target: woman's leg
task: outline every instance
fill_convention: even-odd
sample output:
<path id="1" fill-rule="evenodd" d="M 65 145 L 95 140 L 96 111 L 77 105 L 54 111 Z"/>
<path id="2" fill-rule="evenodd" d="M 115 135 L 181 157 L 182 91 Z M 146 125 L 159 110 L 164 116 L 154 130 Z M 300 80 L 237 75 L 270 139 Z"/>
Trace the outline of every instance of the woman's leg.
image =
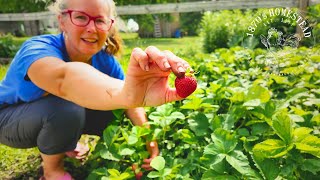
<path id="1" fill-rule="evenodd" d="M 87 134 L 92 135 L 102 136 L 104 130 L 113 119 L 115 118 L 112 112 L 113 111 L 102 111 L 96 110 L 86 109 L 86 118 L 84 130 L 83 129 L 83 134 Z"/>
<path id="2" fill-rule="evenodd" d="M 33 102 L 10 106 L 4 109 L 0 110 L 0 143 L 13 147 L 20 148 L 28 148 L 38 146 L 43 159 L 44 172 L 47 179 L 51 179 L 50 177 L 58 176 L 64 173 L 62 160 L 64 156 L 64 152 L 72 150 L 75 148 L 78 140 L 81 135 L 85 122 L 85 109 L 73 103 L 54 96 L 48 96 Z"/>

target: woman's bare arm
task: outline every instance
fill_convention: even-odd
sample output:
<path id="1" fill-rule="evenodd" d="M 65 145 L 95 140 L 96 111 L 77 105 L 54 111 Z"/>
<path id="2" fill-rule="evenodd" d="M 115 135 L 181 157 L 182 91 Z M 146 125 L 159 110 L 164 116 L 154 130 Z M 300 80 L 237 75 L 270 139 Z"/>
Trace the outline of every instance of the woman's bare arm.
<path id="1" fill-rule="evenodd" d="M 28 75 L 32 82 L 49 93 L 73 102 L 81 106 L 92 109 L 101 110 L 123 109 L 127 108 L 125 95 L 122 93 L 123 81 L 111 77 L 100 72 L 91 66 L 87 64 L 79 62 L 69 62 L 67 63 L 57 58 L 51 57 L 45 57 L 34 62 L 30 67 L 28 71 Z"/>

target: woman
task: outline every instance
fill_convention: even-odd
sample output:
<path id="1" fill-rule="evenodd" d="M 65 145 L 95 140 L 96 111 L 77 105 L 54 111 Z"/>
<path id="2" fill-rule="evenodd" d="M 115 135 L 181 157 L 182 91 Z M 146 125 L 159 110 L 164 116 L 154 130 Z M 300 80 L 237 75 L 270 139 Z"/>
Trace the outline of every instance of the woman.
<path id="1" fill-rule="evenodd" d="M 112 115 L 110 110 L 119 109 L 126 109 L 126 114 L 135 125 L 142 125 L 148 121 L 142 106 L 155 106 L 182 99 L 177 95 L 176 90 L 168 87 L 168 77 L 171 71 L 177 76 L 182 76 L 189 64 L 168 51 L 162 52 L 153 46 L 149 47 L 144 51 L 136 47 L 132 52 L 125 79 L 122 69 L 113 56 L 119 49 L 119 40 L 114 35 L 114 28 L 115 6 L 113 0 L 58 0 L 49 8 L 57 13 L 59 25 L 62 33 L 57 35 L 44 35 L 35 37 L 25 42 L 17 53 L 10 66 L 6 75 L 0 85 L 0 143 L 13 147 L 20 148 L 38 147 L 43 161 L 44 174 L 43 179 L 49 180 L 66 179 L 71 179 L 71 175 L 64 171 L 63 160 L 65 154 L 81 155 L 75 149 L 80 136 L 85 133 L 101 135 Z M 143 168 L 150 169 L 150 162 L 159 152 L 156 141 L 149 143 L 147 148 L 150 149 L 150 159 L 144 160 Z"/>

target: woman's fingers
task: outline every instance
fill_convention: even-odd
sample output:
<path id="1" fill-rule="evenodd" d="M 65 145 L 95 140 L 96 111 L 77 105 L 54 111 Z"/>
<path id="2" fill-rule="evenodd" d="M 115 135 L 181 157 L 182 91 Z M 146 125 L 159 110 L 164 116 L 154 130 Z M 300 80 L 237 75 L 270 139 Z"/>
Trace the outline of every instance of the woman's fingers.
<path id="1" fill-rule="evenodd" d="M 157 48 L 153 46 L 148 46 L 145 51 L 146 53 L 150 59 L 150 61 L 155 62 L 162 71 L 167 71 L 171 68 L 170 63 L 169 63 L 167 58 L 166 55 Z"/>
<path id="2" fill-rule="evenodd" d="M 167 58 L 168 62 L 169 61 L 172 68 L 171 68 L 174 74 L 178 77 L 179 77 L 183 76 L 187 69 L 190 68 L 190 65 L 184 60 L 180 58 L 175 55 L 170 51 L 167 50 L 163 52 Z"/>
<path id="3" fill-rule="evenodd" d="M 140 48 L 134 48 L 131 55 L 131 59 L 135 60 L 133 62 L 133 63 L 140 66 L 140 68 L 146 71 L 149 71 L 149 58 L 145 51 L 144 51 Z"/>
<path id="4" fill-rule="evenodd" d="M 140 68 L 146 71 L 150 71 L 150 63 L 155 62 L 159 68 L 163 71 L 167 71 L 171 69 L 174 74 L 179 77 L 184 75 L 186 71 L 186 69 L 190 68 L 190 65 L 184 60 L 180 58 L 175 55 L 170 51 L 161 51 L 157 48 L 153 46 L 149 46 L 143 51 L 142 49 L 138 48 L 134 48 L 132 52 L 131 57 L 134 61 L 133 63 L 135 63 L 140 66 Z"/>

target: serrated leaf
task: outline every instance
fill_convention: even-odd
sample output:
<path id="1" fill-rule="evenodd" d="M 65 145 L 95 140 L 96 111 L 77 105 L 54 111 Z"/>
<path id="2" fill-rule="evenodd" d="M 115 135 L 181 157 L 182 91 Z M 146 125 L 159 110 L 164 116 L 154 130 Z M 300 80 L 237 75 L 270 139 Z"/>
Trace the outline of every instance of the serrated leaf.
<path id="1" fill-rule="evenodd" d="M 172 120 L 181 119 L 181 120 L 185 119 L 185 115 L 183 113 L 175 111 L 176 112 L 174 112 L 171 114 L 170 114 L 169 118 L 174 119 Z"/>
<path id="2" fill-rule="evenodd" d="M 265 103 L 269 101 L 271 96 L 270 97 L 270 92 L 265 88 L 259 85 L 254 85 L 250 87 L 246 96 L 245 100 L 246 102 L 252 100 L 256 99 L 260 99 L 261 104 L 262 103 Z"/>
<path id="3" fill-rule="evenodd" d="M 194 134 L 188 129 L 182 129 L 178 130 L 178 131 L 176 135 L 178 136 L 179 140 L 180 139 L 184 142 L 191 144 L 197 143 L 197 140 Z"/>
<path id="4" fill-rule="evenodd" d="M 245 98 L 245 96 L 244 92 L 234 92 L 233 96 L 229 99 L 233 102 L 243 102 Z"/>
<path id="5" fill-rule="evenodd" d="M 311 172 L 315 175 L 317 175 L 317 172 L 320 172 L 320 160 L 318 159 L 305 159 L 302 164 L 301 167 L 302 170 Z"/>
<path id="6" fill-rule="evenodd" d="M 280 173 L 279 165 L 276 160 L 277 159 L 267 159 L 263 157 L 259 157 L 255 155 L 257 154 L 253 154 L 253 156 L 252 156 L 256 166 L 257 166 L 260 171 L 261 175 L 265 178 L 263 179 L 272 180 L 276 180 Z"/>
<path id="7" fill-rule="evenodd" d="M 196 115 L 191 117 L 188 121 L 189 126 L 192 131 L 197 135 L 195 136 L 203 136 L 207 134 L 209 127 L 210 123 L 209 125 L 208 119 L 205 114 L 201 113 L 197 113 Z"/>
<path id="8" fill-rule="evenodd" d="M 283 156 L 288 153 L 288 148 L 285 142 L 280 140 L 274 139 L 268 139 L 264 141 L 255 145 L 253 148 L 253 152 L 256 156 L 260 157 L 259 156 L 266 158 L 277 158 Z"/>
<path id="9" fill-rule="evenodd" d="M 294 142 L 300 142 L 305 138 L 310 135 L 310 134 L 313 130 L 313 129 L 305 127 L 301 127 L 294 129 Z"/>
<path id="10" fill-rule="evenodd" d="M 125 110 L 123 109 L 119 109 L 115 110 L 112 110 L 113 115 L 117 118 L 116 119 L 122 120 L 121 119 L 123 118 Z"/>
<path id="11" fill-rule="evenodd" d="M 294 114 L 301 116 L 303 116 L 309 114 L 309 113 L 300 108 L 295 107 L 291 106 L 290 108 L 294 111 Z"/>
<path id="12" fill-rule="evenodd" d="M 163 157 L 159 156 L 158 156 L 153 159 L 152 160 L 150 164 L 151 166 L 152 167 L 157 170 L 159 171 L 163 169 L 164 169 L 165 165 L 165 159 Z"/>
<path id="13" fill-rule="evenodd" d="M 179 108 L 183 109 L 189 109 L 196 110 L 200 108 L 203 101 L 202 99 L 198 97 L 195 97 L 190 100 L 186 100 L 184 101 L 184 105 Z"/>
<path id="14" fill-rule="evenodd" d="M 226 159 L 229 164 L 239 172 L 246 177 L 248 177 L 256 179 L 261 179 L 250 166 L 247 158 L 241 151 L 235 150 L 236 151 L 232 151 L 230 154 L 226 155 Z"/>
<path id="15" fill-rule="evenodd" d="M 265 109 L 264 114 L 267 118 L 271 119 L 271 118 L 276 110 L 276 105 L 274 101 L 270 101 L 268 102 L 267 102 L 264 109 Z"/>
<path id="16" fill-rule="evenodd" d="M 282 112 L 275 114 L 272 118 L 272 127 L 280 138 L 285 142 L 287 143 L 285 144 L 290 144 L 293 138 L 293 127 L 292 122 L 290 118 L 286 112 Z"/>
<path id="17" fill-rule="evenodd" d="M 114 169 L 108 169 L 108 173 L 112 176 L 118 177 L 119 175 L 120 177 L 120 172 L 118 170 Z"/>
<path id="18" fill-rule="evenodd" d="M 112 125 L 110 126 L 109 126 L 104 130 L 103 135 L 103 139 L 107 146 L 111 146 L 114 141 L 117 137 L 117 133 L 118 133 L 120 128 L 121 127 Z"/>
<path id="19" fill-rule="evenodd" d="M 298 115 L 294 114 L 289 114 L 290 119 L 294 122 L 304 122 L 304 118 Z"/>
<path id="20" fill-rule="evenodd" d="M 307 101 L 306 101 L 302 103 L 307 106 L 318 105 L 316 106 L 320 107 L 320 99 L 312 98 L 308 98 Z"/>
<path id="21" fill-rule="evenodd" d="M 243 102 L 243 106 L 248 107 L 256 107 L 261 105 L 261 100 L 259 99 L 254 99 L 247 101 L 244 103 Z"/>
<path id="22" fill-rule="evenodd" d="M 294 143 L 296 147 L 296 148 L 305 153 L 308 153 L 313 155 L 319 158 L 320 158 L 320 138 L 317 137 L 313 135 L 308 135 L 310 136 L 307 136 L 301 140 L 299 141 L 301 142 Z"/>
<path id="23" fill-rule="evenodd" d="M 130 176 L 130 174 L 126 172 L 125 172 L 121 174 L 119 178 L 119 179 L 124 180 L 129 178 Z"/>
<path id="24" fill-rule="evenodd" d="M 121 157 L 122 158 L 118 153 L 117 155 L 118 147 L 114 146 L 114 143 L 113 145 L 108 148 L 110 149 L 102 149 L 100 152 L 100 156 L 104 159 L 106 159 L 114 161 L 120 161 Z"/>
<path id="25" fill-rule="evenodd" d="M 152 172 L 148 173 L 147 177 L 153 179 L 153 178 L 157 178 L 161 176 L 160 175 L 159 172 L 155 171 L 150 171 Z"/>
<path id="26" fill-rule="evenodd" d="M 271 74 L 270 77 L 271 78 L 278 84 L 289 84 L 289 82 L 287 78 L 287 77 L 280 76 L 275 74 Z"/>
<path id="27" fill-rule="evenodd" d="M 134 134 L 130 134 L 128 138 L 128 144 L 131 145 L 136 144 L 138 141 L 138 137 Z"/>
<path id="28" fill-rule="evenodd" d="M 134 154 L 135 153 L 135 149 L 125 148 L 123 149 L 121 149 L 119 154 L 123 156 L 130 155 Z"/>
<path id="29" fill-rule="evenodd" d="M 202 175 L 201 180 L 237 180 L 239 179 L 234 176 L 228 175 L 223 175 L 218 173 L 213 170 L 209 170 L 207 171 Z"/>
<path id="30" fill-rule="evenodd" d="M 229 131 L 219 128 L 214 131 L 214 132 L 211 136 L 211 137 L 213 141 L 213 146 L 209 147 L 211 148 L 211 151 L 215 151 L 218 154 L 222 153 L 223 154 L 227 154 L 232 151 L 233 151 L 237 144 L 237 140 L 234 134 L 231 134 Z"/>
<path id="31" fill-rule="evenodd" d="M 173 105 L 171 103 L 167 103 L 167 104 L 162 105 L 158 107 L 157 107 L 156 111 L 158 112 L 163 116 L 169 116 L 171 113 L 173 109 Z"/>
<path id="32" fill-rule="evenodd" d="M 318 115 L 315 115 L 312 117 L 311 122 L 314 122 L 316 125 L 320 125 L 320 114 L 316 114 Z"/>
<path id="33" fill-rule="evenodd" d="M 228 112 L 227 114 L 222 114 L 224 115 L 220 116 L 224 118 L 223 124 L 223 129 L 231 130 L 234 126 L 235 123 L 242 117 L 243 117 L 243 113 L 247 110 L 241 105 L 234 105 Z"/>

